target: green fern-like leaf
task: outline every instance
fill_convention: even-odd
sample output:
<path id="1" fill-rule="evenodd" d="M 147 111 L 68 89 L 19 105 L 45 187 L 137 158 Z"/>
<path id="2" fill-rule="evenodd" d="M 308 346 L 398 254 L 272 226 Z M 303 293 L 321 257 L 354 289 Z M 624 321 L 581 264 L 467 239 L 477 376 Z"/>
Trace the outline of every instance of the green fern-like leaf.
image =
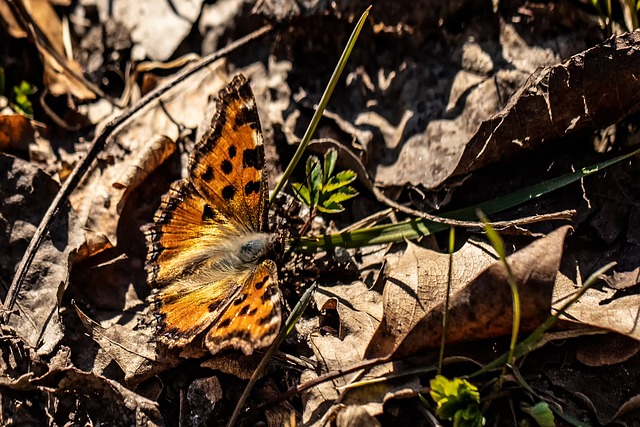
<path id="1" fill-rule="evenodd" d="M 309 157 L 306 164 L 306 170 L 307 178 L 305 184 L 297 183 L 291 185 L 298 199 L 313 210 L 316 209 L 321 212 L 328 213 L 338 213 L 344 211 L 343 202 L 356 196 L 358 192 L 348 184 L 354 182 L 357 176 L 352 170 L 341 171 L 333 176 L 337 159 L 337 150 L 331 149 L 324 154 L 324 161 L 322 165 L 318 157 L 314 156 Z"/>

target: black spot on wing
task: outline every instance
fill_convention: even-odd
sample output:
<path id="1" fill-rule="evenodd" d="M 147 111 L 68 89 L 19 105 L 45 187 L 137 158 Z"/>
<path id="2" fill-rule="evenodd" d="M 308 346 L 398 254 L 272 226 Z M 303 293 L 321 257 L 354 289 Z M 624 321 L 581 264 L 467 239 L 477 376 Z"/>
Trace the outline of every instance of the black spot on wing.
<path id="1" fill-rule="evenodd" d="M 254 109 L 244 106 L 236 113 L 234 126 L 234 130 L 244 126 L 249 126 L 253 130 L 259 130 L 259 120 L 256 114 Z"/>
<path id="2" fill-rule="evenodd" d="M 212 181 L 214 177 L 214 172 L 212 167 L 211 166 L 207 166 L 205 173 L 202 174 L 201 177 L 204 180 L 208 182 Z"/>
<path id="3" fill-rule="evenodd" d="M 248 295 L 244 293 L 239 296 L 239 297 L 234 300 L 233 304 L 237 306 L 241 304 L 246 300 L 247 296 Z"/>
<path id="4" fill-rule="evenodd" d="M 223 198 L 227 201 L 232 200 L 236 192 L 236 188 L 231 185 L 228 185 L 223 188 L 222 193 Z"/>
<path id="5" fill-rule="evenodd" d="M 259 193 L 260 189 L 260 182 L 258 181 L 250 181 L 245 185 L 244 192 L 245 190 L 245 195 L 248 196 L 254 193 Z"/>
<path id="6" fill-rule="evenodd" d="M 254 286 L 256 290 L 260 290 L 265 284 L 268 279 L 268 276 L 265 276 L 265 277 L 262 281 L 256 282 Z"/>
<path id="7" fill-rule="evenodd" d="M 257 322 L 259 326 L 263 326 L 271 322 L 274 318 L 274 316 L 267 316 L 258 320 L 258 322 Z"/>
<path id="8" fill-rule="evenodd" d="M 211 220 L 215 218 L 215 211 L 209 205 L 205 205 L 202 215 L 202 221 Z"/>
<path id="9" fill-rule="evenodd" d="M 239 314 L 243 316 L 247 315 L 248 314 L 250 310 L 250 306 L 248 304 L 244 306 L 239 310 Z"/>
<path id="10" fill-rule="evenodd" d="M 230 145 L 228 149 L 229 158 L 232 159 L 236 156 L 237 152 L 235 145 Z"/>
<path id="11" fill-rule="evenodd" d="M 240 99 L 249 100 L 254 98 L 253 94 L 248 83 L 247 82 L 245 78 L 239 78 L 242 76 L 235 77 L 238 82 L 237 90 L 238 90 L 239 97 Z"/>
<path id="12" fill-rule="evenodd" d="M 220 322 L 217 326 L 219 328 L 225 328 L 229 326 L 231 322 L 231 320 L 230 318 L 226 318 Z"/>
<path id="13" fill-rule="evenodd" d="M 224 159 L 221 164 L 221 169 L 225 175 L 229 175 L 233 170 L 233 166 L 231 162 L 227 159 Z"/>
<path id="14" fill-rule="evenodd" d="M 264 149 L 263 145 L 259 145 L 252 149 L 245 149 L 243 152 L 243 167 L 252 167 L 259 170 L 263 169 L 264 163 Z"/>

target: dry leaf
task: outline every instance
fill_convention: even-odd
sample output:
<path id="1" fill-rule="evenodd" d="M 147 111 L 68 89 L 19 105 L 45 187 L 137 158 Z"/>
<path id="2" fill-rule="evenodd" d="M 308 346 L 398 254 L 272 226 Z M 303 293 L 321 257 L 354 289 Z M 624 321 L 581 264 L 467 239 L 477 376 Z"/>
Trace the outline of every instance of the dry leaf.
<path id="1" fill-rule="evenodd" d="M 426 349 L 440 346 L 447 277 L 448 256 L 419 248 L 413 248 L 399 267 L 392 271 L 384 291 L 385 311 L 384 319 L 367 348 L 367 358 L 385 356 L 391 353 L 400 356 L 413 354 Z M 478 249 L 462 248 L 453 259 L 454 278 L 448 313 L 447 342 L 460 342 L 508 335 L 512 328 L 512 296 L 504 268 L 500 261 L 495 261 L 487 267 L 487 256 L 480 253 Z M 560 264 L 564 239 L 570 227 L 564 226 L 507 257 L 518 287 L 521 301 L 521 332 L 535 329 L 550 315 L 551 299 L 555 278 Z"/>
<path id="2" fill-rule="evenodd" d="M 63 346 L 48 364 L 37 358 L 29 359 L 34 355 L 28 351 L 24 353 L 24 366 L 20 366 L 9 375 L 0 375 L 0 385 L 3 389 L 3 396 L 13 396 L 8 405 L 3 402 L 3 420 L 10 419 L 12 414 L 22 414 L 21 406 L 29 406 L 27 414 L 31 416 L 38 415 L 42 418 L 38 421 L 32 420 L 32 425 L 43 425 L 43 420 L 47 419 L 46 415 L 51 416 L 46 406 L 38 402 L 46 402 L 56 408 L 56 415 L 75 415 L 73 419 L 78 424 L 90 424 L 92 420 L 101 419 L 118 420 L 121 426 L 130 425 L 159 426 L 163 424 L 158 404 L 130 390 L 113 380 L 88 372 L 84 372 L 74 367 L 71 361 L 69 349 Z M 0 350 L 5 354 L 7 341 L 3 341 Z M 56 425 L 53 419 L 49 418 L 51 425 Z M 35 402 L 30 401 L 35 395 Z M 81 407 L 83 411 L 76 411 Z"/>
<path id="3" fill-rule="evenodd" d="M 58 213 L 48 234 L 37 252 L 24 281 L 15 306 L 19 312 L 11 316 L 9 323 L 28 344 L 37 349 L 40 354 L 49 354 L 62 337 L 63 331 L 58 311 L 60 300 L 68 282 L 71 266 L 75 253 L 84 241 L 84 234 L 76 216 L 67 203 Z M 2 206 L 0 217 L 0 247 L 5 248 L 0 253 L 0 276 L 6 285 L 4 292 L 13 279 L 15 268 L 21 259 L 27 246 L 51 201 L 59 190 L 59 185 L 37 167 L 25 161 L 6 155 L 0 155 L 0 202 Z"/>
<path id="4" fill-rule="evenodd" d="M 114 323 L 108 327 L 104 327 L 89 318 L 76 306 L 76 311 L 82 322 L 95 340 L 100 346 L 120 367 L 125 375 L 125 381 L 137 383 L 164 369 L 156 360 L 156 350 L 154 334 L 154 328 L 137 327 L 134 334 L 129 324 L 121 325 Z"/>
<path id="5" fill-rule="evenodd" d="M 25 8 L 30 14 L 31 18 L 38 26 L 47 40 L 42 40 L 34 36 L 35 43 L 42 58 L 44 69 L 44 82 L 50 93 L 56 96 L 70 94 L 81 100 L 90 100 L 95 98 L 95 93 L 88 88 L 82 74 L 82 69 L 76 61 L 66 58 L 63 43 L 63 31 L 60 19 L 48 0 L 29 0 L 24 2 Z M 45 43 L 65 61 L 62 65 L 47 48 Z M 67 69 L 72 70 L 77 76 L 72 75 Z"/>
<path id="6" fill-rule="evenodd" d="M 590 289 L 574 304 L 568 309 L 566 315 L 560 318 L 573 322 L 594 326 L 619 333 L 640 341 L 640 325 L 638 321 L 640 317 L 640 295 L 625 293 L 618 294 L 618 290 L 606 287 L 598 289 L 594 288 Z M 581 287 L 564 274 L 559 274 L 557 278 L 553 296 L 553 309 L 560 309 Z"/>
<path id="7" fill-rule="evenodd" d="M 23 115 L 17 114 L 11 115 L 0 115 L 0 151 L 15 150 L 27 152 L 29 148 L 29 145 L 35 142 L 34 130 L 29 119 Z"/>
<path id="8" fill-rule="evenodd" d="M 178 2 L 158 2 L 154 0 L 147 0 L 132 2 L 125 0 L 117 0 L 106 2 L 85 1 L 79 2 L 97 8 L 100 15 L 101 23 L 112 19 L 116 20 L 125 26 L 131 33 L 131 37 L 133 42 L 143 48 L 144 54 L 152 60 L 163 61 L 168 60 L 174 53 L 176 49 L 192 29 L 194 23 L 200 15 L 203 0 L 193 0 Z"/>
<path id="9" fill-rule="evenodd" d="M 367 289 L 363 283 L 356 282 L 349 285 L 341 285 L 322 287 L 315 293 L 316 303 L 320 308 L 333 301 L 337 302 L 336 310 L 339 314 L 339 336 L 315 333 L 311 334 L 311 345 L 315 355 L 323 369 L 329 371 L 347 368 L 362 360 L 366 346 L 379 322 L 381 308 L 378 294 Z M 421 389 L 419 381 L 414 377 L 408 377 L 403 380 L 390 383 L 380 383 L 352 389 L 341 394 L 337 387 L 348 385 L 351 379 L 360 379 L 373 378 L 402 370 L 403 364 L 388 363 L 372 368 L 364 378 L 359 374 L 338 378 L 330 382 L 326 382 L 314 387 L 303 394 L 304 405 L 303 420 L 304 425 L 319 425 L 322 418 L 333 405 L 335 400 L 339 398 L 342 405 L 354 405 L 363 409 L 371 416 L 382 414 L 384 402 L 398 395 L 405 395 Z M 301 381 L 306 381 L 318 376 L 315 371 L 308 370 L 302 374 Z M 332 408 L 332 412 L 341 410 L 342 406 Z"/>

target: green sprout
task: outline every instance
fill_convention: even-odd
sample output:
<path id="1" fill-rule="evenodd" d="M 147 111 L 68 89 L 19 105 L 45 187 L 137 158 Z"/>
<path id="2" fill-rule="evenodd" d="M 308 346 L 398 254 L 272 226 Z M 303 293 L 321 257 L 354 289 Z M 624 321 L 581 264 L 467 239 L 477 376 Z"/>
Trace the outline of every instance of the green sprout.
<path id="1" fill-rule="evenodd" d="M 310 218 L 304 228 L 306 230 L 311 219 L 315 216 L 317 212 L 330 213 L 338 213 L 344 211 L 343 202 L 356 196 L 359 193 L 350 185 L 356 178 L 356 173 L 351 170 L 341 171 L 334 175 L 334 171 L 337 159 L 337 151 L 334 149 L 329 149 L 324 156 L 324 162 L 323 166 L 317 156 L 310 156 L 307 161 L 306 166 L 306 183 L 292 183 L 293 189 L 297 197 L 301 202 L 309 207 L 311 211 Z"/>
<path id="2" fill-rule="evenodd" d="M 455 378 L 451 380 L 441 375 L 438 375 L 430 381 L 430 395 L 437 405 L 436 413 L 441 420 L 453 420 L 453 427 L 480 427 L 486 424 L 479 407 L 480 397 L 477 387 L 470 383 L 465 379 Z"/>
<path id="3" fill-rule="evenodd" d="M 13 89 L 15 97 L 15 101 L 10 106 L 17 112 L 29 117 L 33 117 L 33 107 L 31 102 L 28 98 L 28 96 L 32 95 L 37 91 L 36 87 L 25 81 L 22 81 L 19 85 L 14 87 Z"/>

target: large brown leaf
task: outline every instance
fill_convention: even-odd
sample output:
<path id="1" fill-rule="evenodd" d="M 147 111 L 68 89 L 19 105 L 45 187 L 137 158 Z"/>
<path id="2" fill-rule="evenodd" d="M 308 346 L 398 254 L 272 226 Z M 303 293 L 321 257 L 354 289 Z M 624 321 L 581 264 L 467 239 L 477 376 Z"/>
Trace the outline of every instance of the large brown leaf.
<path id="1" fill-rule="evenodd" d="M 368 346 L 366 356 L 370 358 L 383 356 L 393 353 L 399 356 L 408 355 L 440 345 L 447 284 L 448 255 L 415 247 L 406 252 L 397 265 L 390 269 L 384 293 L 384 318 Z M 451 298 L 448 313 L 447 342 L 452 343 L 509 335 L 512 328 L 512 296 L 504 267 L 500 261 L 491 261 L 489 249 L 467 243 L 464 248 L 454 254 Z M 507 257 L 519 290 L 522 308 L 521 331 L 533 330 L 549 316 L 554 282 L 559 268 L 564 240 L 569 227 L 564 226 Z"/>

